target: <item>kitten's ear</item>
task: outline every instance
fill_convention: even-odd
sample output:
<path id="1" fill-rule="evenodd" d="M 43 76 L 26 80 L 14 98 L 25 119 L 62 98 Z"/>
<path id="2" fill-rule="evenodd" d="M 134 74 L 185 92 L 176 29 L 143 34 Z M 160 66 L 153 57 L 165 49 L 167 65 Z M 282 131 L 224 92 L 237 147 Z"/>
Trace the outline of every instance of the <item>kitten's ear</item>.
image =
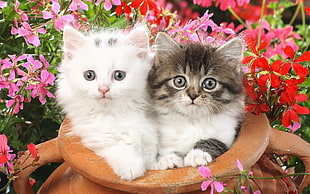
<path id="1" fill-rule="evenodd" d="M 234 38 L 227 42 L 216 50 L 217 53 L 219 53 L 219 55 L 223 57 L 227 60 L 234 62 L 232 63 L 237 63 L 237 64 L 241 63 L 241 61 L 243 57 L 243 44 L 241 39 L 239 38 Z"/>
<path id="2" fill-rule="evenodd" d="M 86 44 L 86 38 L 83 34 L 79 32 L 75 29 L 69 26 L 65 26 L 63 36 L 64 46 L 65 56 L 69 58 L 70 59 L 73 57 L 72 52 L 85 44 Z"/>
<path id="3" fill-rule="evenodd" d="M 172 51 L 174 52 L 175 51 L 181 49 L 180 45 L 166 33 L 162 32 L 159 32 L 156 37 L 155 42 L 155 47 L 156 55 L 161 56 L 161 54 Z"/>
<path id="4" fill-rule="evenodd" d="M 142 27 L 138 27 L 130 32 L 128 36 L 126 37 L 125 42 L 125 43 L 133 46 L 137 48 L 138 48 L 138 57 L 145 58 L 148 56 L 149 52 L 149 43 L 148 34 L 146 28 Z"/>

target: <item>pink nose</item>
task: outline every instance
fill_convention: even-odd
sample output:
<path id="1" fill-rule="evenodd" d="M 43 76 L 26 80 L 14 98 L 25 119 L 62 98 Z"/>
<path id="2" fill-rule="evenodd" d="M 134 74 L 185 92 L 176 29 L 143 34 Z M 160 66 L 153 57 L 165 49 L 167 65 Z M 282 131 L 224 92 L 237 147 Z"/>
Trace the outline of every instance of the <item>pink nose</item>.
<path id="1" fill-rule="evenodd" d="M 98 89 L 104 96 L 110 89 L 108 86 L 103 86 Z"/>

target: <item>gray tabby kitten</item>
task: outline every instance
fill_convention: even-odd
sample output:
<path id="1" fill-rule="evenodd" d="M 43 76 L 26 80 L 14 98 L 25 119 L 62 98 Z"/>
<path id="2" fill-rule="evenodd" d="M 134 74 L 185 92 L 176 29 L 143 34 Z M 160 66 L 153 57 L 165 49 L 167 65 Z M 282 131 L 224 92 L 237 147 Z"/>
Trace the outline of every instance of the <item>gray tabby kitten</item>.
<path id="1" fill-rule="evenodd" d="M 155 169 L 164 169 L 187 166 L 193 166 L 206 165 L 225 152 L 231 147 L 239 131 L 239 127 L 242 117 L 244 109 L 244 95 L 242 79 L 241 62 L 243 54 L 243 50 L 242 41 L 237 38 L 231 40 L 219 48 L 195 43 L 179 44 L 166 34 L 161 32 L 157 36 L 155 42 L 155 62 L 149 74 L 148 79 L 149 90 L 157 116 L 159 135 L 159 157 Z"/>

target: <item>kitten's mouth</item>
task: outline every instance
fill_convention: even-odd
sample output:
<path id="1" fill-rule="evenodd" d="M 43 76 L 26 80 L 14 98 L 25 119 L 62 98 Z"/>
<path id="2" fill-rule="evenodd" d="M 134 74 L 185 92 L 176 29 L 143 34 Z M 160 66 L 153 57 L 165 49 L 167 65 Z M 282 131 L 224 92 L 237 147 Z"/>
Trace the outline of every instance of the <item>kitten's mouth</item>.
<path id="1" fill-rule="evenodd" d="M 100 100 L 104 100 L 111 99 L 110 97 L 103 94 L 100 98 Z"/>
<path id="2" fill-rule="evenodd" d="M 196 107 L 197 106 L 198 108 L 198 105 L 194 102 L 189 103 L 191 104 L 187 104 L 192 107 Z"/>

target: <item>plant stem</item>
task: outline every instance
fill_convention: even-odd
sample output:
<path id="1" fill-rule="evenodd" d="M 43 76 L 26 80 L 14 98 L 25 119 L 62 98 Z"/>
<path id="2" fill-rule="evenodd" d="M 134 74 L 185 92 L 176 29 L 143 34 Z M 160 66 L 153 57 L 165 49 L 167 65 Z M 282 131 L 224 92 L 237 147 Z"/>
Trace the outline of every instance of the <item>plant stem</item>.
<path id="1" fill-rule="evenodd" d="M 13 108 L 11 107 L 9 108 L 8 109 L 6 113 L 4 116 L 4 117 L 0 124 L 0 131 L 2 132 L 6 130 L 8 128 L 14 114 L 13 112 Z M 8 115 L 7 119 L 4 118 Z"/>
<path id="2" fill-rule="evenodd" d="M 292 173 L 294 174 L 280 175 L 282 176 L 267 177 L 259 177 L 249 176 L 250 179 L 277 179 L 281 178 L 294 176 L 301 175 L 310 175 L 310 173 Z"/>
<path id="3" fill-rule="evenodd" d="M 229 11 L 238 21 L 240 23 L 247 29 L 248 29 L 248 26 L 247 25 L 238 15 L 230 6 L 228 9 Z"/>
<path id="4" fill-rule="evenodd" d="M 290 26 L 292 26 L 297 17 L 299 12 L 300 12 L 302 3 L 302 1 L 300 1 L 294 13 L 294 14 L 291 19 L 289 23 Z"/>
<path id="5" fill-rule="evenodd" d="M 12 179 L 9 179 L 7 183 L 6 182 L 6 186 L 5 184 L 1 189 L 0 187 L 0 192 L 4 191 L 11 183 L 12 181 Z"/>
<path id="6" fill-rule="evenodd" d="M 282 176 L 266 177 L 262 177 L 248 176 L 248 178 L 253 179 L 277 179 L 281 178 L 294 176 L 301 175 L 310 175 L 310 173 L 292 173 L 294 174 L 280 175 Z M 243 175 L 241 174 L 234 174 L 230 175 L 226 175 L 215 177 L 217 179 L 229 177 L 237 177 Z"/>
<path id="7" fill-rule="evenodd" d="M 302 24 L 303 28 L 306 28 L 306 17 L 304 9 L 304 5 L 302 1 L 299 2 L 299 3 L 301 7 Z M 304 29 L 303 33 L 304 32 L 303 36 L 304 40 L 306 43 L 308 42 L 307 37 L 308 39 L 309 27 L 307 31 L 307 29 Z M 306 52 L 308 50 L 309 46 L 309 45 L 303 49 L 303 52 Z"/>
<path id="8" fill-rule="evenodd" d="M 262 25 L 264 14 L 265 7 L 266 3 L 266 0 L 263 0 L 262 3 L 262 8 L 260 16 L 259 27 L 258 36 L 258 40 L 257 44 L 258 43 L 257 45 L 259 46 L 261 43 L 261 37 L 262 29 Z"/>

